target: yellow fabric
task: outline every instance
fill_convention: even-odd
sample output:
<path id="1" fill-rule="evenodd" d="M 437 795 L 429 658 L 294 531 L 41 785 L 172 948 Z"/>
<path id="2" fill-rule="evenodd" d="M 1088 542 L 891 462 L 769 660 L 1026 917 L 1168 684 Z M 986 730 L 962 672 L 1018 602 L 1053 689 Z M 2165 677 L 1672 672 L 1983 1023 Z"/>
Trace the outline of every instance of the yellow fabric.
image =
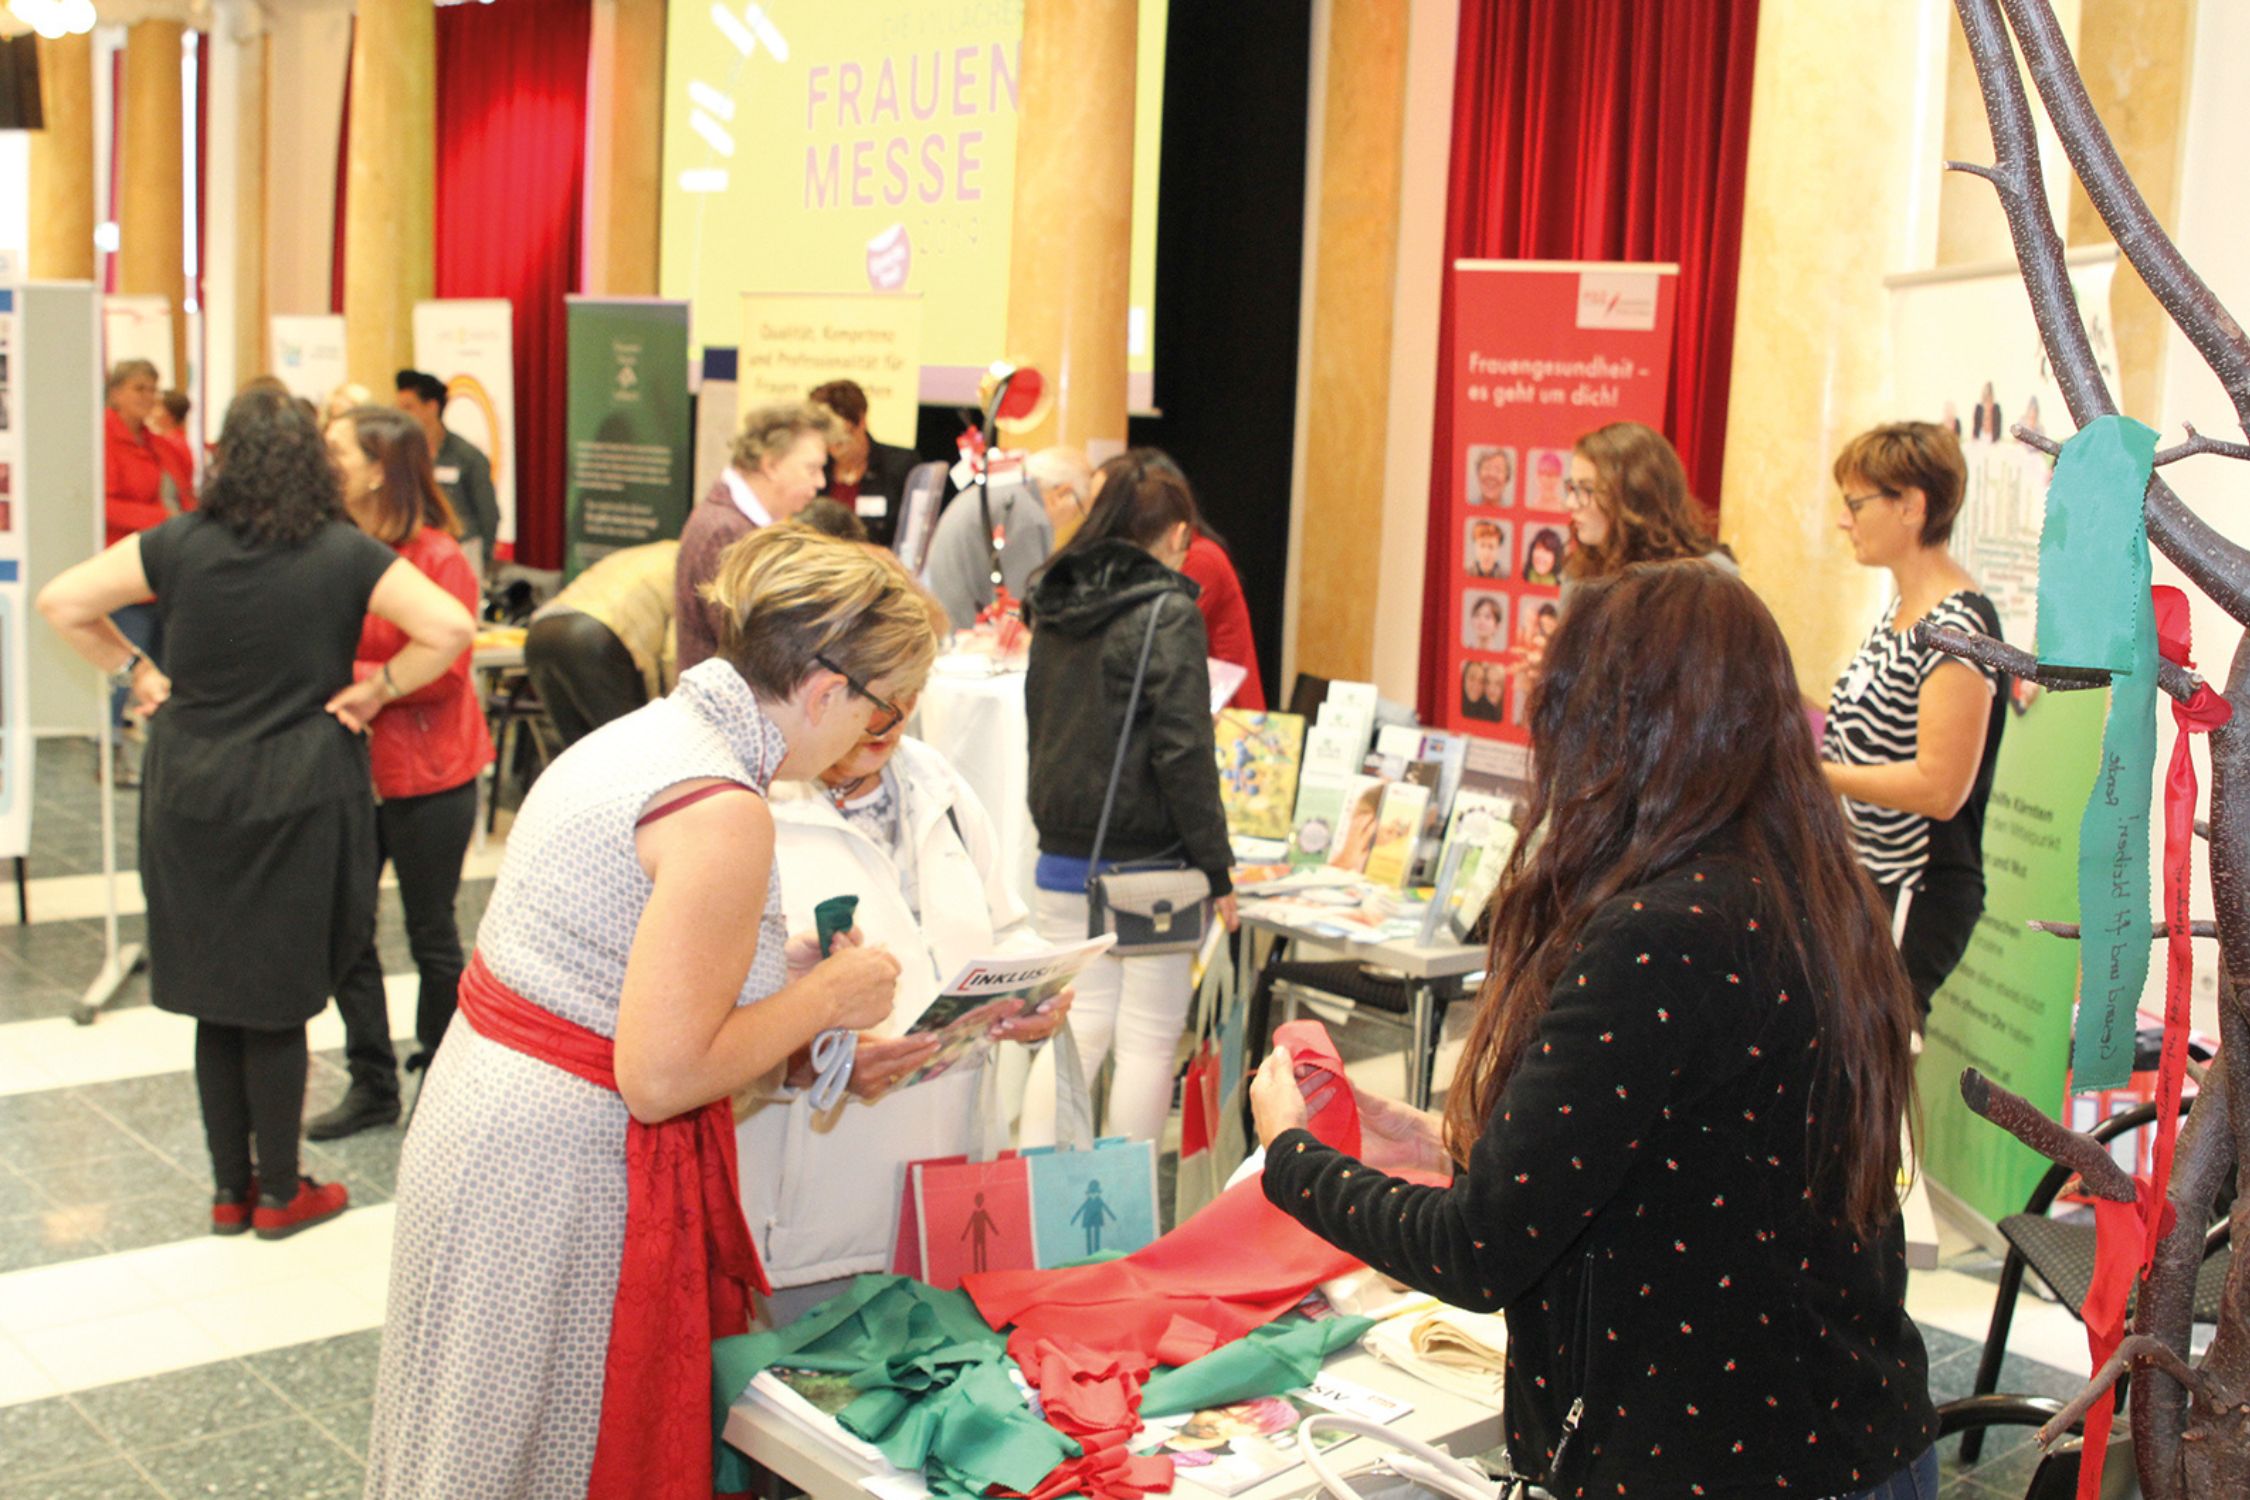
<path id="1" fill-rule="evenodd" d="M 651 699 L 663 696 L 677 679 L 676 636 L 673 620 L 678 541 L 666 540 L 611 552 L 589 567 L 551 602 L 547 609 L 572 609 L 594 618 L 619 636 L 640 671 Z"/>

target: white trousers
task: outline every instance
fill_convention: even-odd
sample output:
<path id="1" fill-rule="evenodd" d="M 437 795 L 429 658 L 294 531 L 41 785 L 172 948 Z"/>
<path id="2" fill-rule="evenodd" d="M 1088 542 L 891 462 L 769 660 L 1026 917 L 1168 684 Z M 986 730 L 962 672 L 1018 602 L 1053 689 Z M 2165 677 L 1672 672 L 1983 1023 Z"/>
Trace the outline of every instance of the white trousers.
<path id="1" fill-rule="evenodd" d="M 1158 1141 L 1170 1111 L 1177 1050 L 1191 1008 L 1190 978 L 1193 954 L 1182 953 L 1122 958 L 1105 955 L 1080 972 L 1068 1023 L 1090 1082 L 1112 1050 L 1116 1058 L 1102 1134 Z M 1053 1048 L 1041 1048 L 1026 1086 L 1020 1139 L 1027 1147 L 1054 1143 L 1056 1106 Z M 1040 936 L 1055 943 L 1082 941 L 1086 935 L 1087 905 L 1084 895 L 1035 890 L 1032 917 Z"/>

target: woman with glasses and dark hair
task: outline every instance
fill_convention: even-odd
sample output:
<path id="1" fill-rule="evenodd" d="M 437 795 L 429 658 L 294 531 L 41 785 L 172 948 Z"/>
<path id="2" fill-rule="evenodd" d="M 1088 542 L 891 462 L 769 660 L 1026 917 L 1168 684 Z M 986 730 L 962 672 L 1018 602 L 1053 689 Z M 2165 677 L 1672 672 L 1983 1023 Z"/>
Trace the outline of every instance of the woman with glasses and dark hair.
<path id="1" fill-rule="evenodd" d="M 469 611 L 401 555 L 352 526 L 321 435 L 285 391 L 239 395 L 228 410 L 202 508 L 126 537 L 48 584 L 38 606 L 74 650 L 128 687 L 151 722 L 141 820 L 141 880 L 146 892 L 153 1003 L 196 1019 L 195 1072 L 216 1185 L 212 1230 L 279 1238 L 343 1211 L 347 1189 L 301 1176 L 297 1153 L 308 1061 L 305 1028 L 371 940 L 376 908 L 375 812 L 363 729 L 439 679 L 471 643 Z M 109 620 L 114 609 L 154 594 L 168 650 L 160 671 Z M 355 676 L 356 647 L 369 614 L 395 626 L 403 643 L 378 674 Z"/>
<path id="2" fill-rule="evenodd" d="M 477 780 L 494 753 L 466 650 L 433 682 L 397 698 L 370 728 L 370 757 L 377 798 L 375 867 L 393 866 L 419 986 L 412 1072 L 427 1064 L 452 1017 L 463 959 L 455 909 L 462 867 L 476 824 Z M 346 511 L 359 528 L 389 547 L 472 612 L 479 600 L 476 576 L 456 537 L 458 522 L 437 480 L 426 436 L 413 419 L 398 409 L 362 406 L 328 423 L 327 446 L 341 478 Z M 393 1122 L 399 1117 L 399 1085 L 381 960 L 372 930 L 335 993 L 345 1029 L 349 1085 L 341 1102 L 307 1122 L 307 1138 L 327 1141 Z M 408 642 L 396 626 L 371 615 L 363 626 L 354 669 L 360 679 L 377 678 Z"/>
<path id="3" fill-rule="evenodd" d="M 851 1093 L 831 1109 L 817 1109 L 803 1090 L 762 1091 L 737 1104 L 743 1202 L 775 1294 L 766 1303 L 766 1322 L 777 1327 L 845 1289 L 853 1275 L 888 1271 L 895 1247 L 897 1191 L 837 1191 L 838 1182 L 903 1183 L 908 1162 L 968 1152 L 975 1145 L 983 1066 L 960 1067 L 899 1090 L 890 1085 L 934 1059 L 936 1041 L 902 1035 L 955 973 L 979 956 L 1044 947 L 1014 886 L 1012 869 L 987 811 L 959 772 L 934 749 L 902 731 L 917 694 L 879 706 L 857 745 L 816 777 L 777 785 L 771 793 L 778 863 L 786 870 L 785 905 L 792 927 L 810 926 L 815 903 L 834 895 L 857 894 L 856 920 L 867 942 L 886 946 L 901 962 L 896 1009 L 882 1030 L 861 1033 Z M 997 1040 L 1037 1044 L 1061 1025 L 1073 998 L 1065 991 L 1034 1015 L 1003 1023 L 992 1033 Z M 950 634 L 942 604 L 928 599 L 933 637 Z M 1004 1132 L 1006 1120 L 982 1122 Z"/>
<path id="4" fill-rule="evenodd" d="M 1897 1182 L 1913 1097 L 1913 994 L 1824 781 L 1781 630 L 1745 584 L 1713 568 L 1641 564 L 1584 586 L 1549 646 L 1529 710 L 1533 781 L 1525 823 L 1546 833 L 1518 844 L 1492 901 L 1488 977 L 1443 1118 L 1355 1091 L 1365 1155 L 1357 1160 L 1306 1133 L 1307 1094 L 1351 1085 L 1326 1073 L 1300 1078 L 1279 1048 L 1252 1083 L 1268 1201 L 1366 1265 L 1459 1307 L 1504 1312 L 1508 1326 L 1507 1449 L 1517 1474 L 1555 1496 L 1781 1494 L 1871 1499 L 1936 1493 L 1926 1349 L 1904 1306 L 1907 1278 Z"/>
<path id="5" fill-rule="evenodd" d="M 1121 737 L 1124 751 L 1103 854 L 1104 866 L 1173 859 L 1205 873 L 1228 928 L 1236 926 L 1228 829 L 1220 800 L 1208 670 L 1209 646 L 1193 583 L 1178 572 L 1196 534 L 1197 512 L 1190 488 L 1174 466 L 1135 450 L 1107 462 L 1086 522 L 1036 578 L 1026 607 L 1032 633 L 1025 693 L 1030 747 L 1029 799 L 1039 845 L 1033 918 L 1042 935 L 1059 943 L 1087 937 L 1089 863 Z M 1170 1110 L 1174 1054 L 1190 1006 L 1189 953 L 1098 958 L 1080 974 L 1071 1027 L 1089 1077 L 1116 1052 L 1104 1132 L 1155 1140 Z M 1027 1144 L 1051 1143 L 1054 1132 L 1053 1062 L 1043 1053 L 1027 1088 L 1022 1129 Z M 1154 612 L 1155 626 L 1138 713 L 1129 725 L 1124 714 Z"/>
<path id="6" fill-rule="evenodd" d="M 1587 432 L 1574 443 L 1563 490 L 1576 547 L 1560 570 L 1566 606 L 1578 583 L 1616 574 L 1639 562 L 1701 560 L 1731 573 L 1739 571 L 1731 554 L 1713 539 L 1689 492 L 1685 470 L 1674 448 L 1660 433 L 1640 423 L 1620 421 Z"/>
<path id="7" fill-rule="evenodd" d="M 1947 547 L 1963 498 L 1967 473 L 1957 437 L 1938 423 L 1910 422 L 1877 427 L 1848 442 L 1833 464 L 1844 510 L 1839 520 L 1859 564 L 1889 571 L 1893 595 L 1832 691 L 1822 742 L 1823 771 L 1841 798 L 1854 850 L 1893 914 L 1893 928 L 1923 1012 L 1963 954 L 1985 903 L 1980 842 L 2010 695 L 2005 675 L 1914 642 L 1917 623 L 2001 639 L 1998 611 Z"/>
<path id="8" fill-rule="evenodd" d="M 728 548 L 704 597 L 722 624 L 718 656 L 684 672 L 674 691 L 571 747 L 538 778 L 519 816 L 460 991 L 460 1011 L 430 1069 L 399 1164 L 397 1235 L 369 1456 L 370 1497 L 641 1492 L 643 1458 L 692 1467 L 677 1492 L 710 1491 L 709 1350 L 713 1337 L 745 1331 L 750 1293 L 769 1289 L 742 1215 L 730 1097 L 789 1071 L 824 1030 L 873 1028 L 890 1015 L 900 962 L 849 934 L 825 960 L 812 934 L 787 935 L 769 785 L 815 775 L 849 753 L 920 689 L 936 653 L 926 603 L 908 579 L 871 549 L 798 526 L 771 526 Z"/>

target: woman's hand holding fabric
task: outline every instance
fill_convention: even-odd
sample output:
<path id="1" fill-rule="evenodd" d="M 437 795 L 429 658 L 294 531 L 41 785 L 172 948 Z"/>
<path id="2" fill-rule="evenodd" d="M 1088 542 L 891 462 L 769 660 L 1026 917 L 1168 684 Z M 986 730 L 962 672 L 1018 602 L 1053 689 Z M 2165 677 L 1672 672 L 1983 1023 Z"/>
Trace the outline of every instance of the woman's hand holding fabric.
<path id="1" fill-rule="evenodd" d="M 1062 1027 L 1075 997 L 1075 988 L 1065 988 L 1034 1009 L 995 1025 L 990 1032 L 991 1039 L 1029 1044 L 1046 1040 Z"/>
<path id="2" fill-rule="evenodd" d="M 1310 1116 L 1311 1109 L 1300 1085 L 1290 1053 L 1286 1047 L 1276 1047 L 1262 1063 L 1251 1083 L 1250 1094 L 1256 1132 L 1261 1147 L 1269 1146 L 1274 1139 L 1289 1130 L 1304 1128 Z"/>
<path id="3" fill-rule="evenodd" d="M 879 1025 L 891 1015 L 901 968 L 899 962 L 886 948 L 857 945 L 845 946 L 838 943 L 831 955 L 816 965 L 811 977 L 824 980 L 828 988 L 833 1027 L 858 1031 Z"/>
<path id="4" fill-rule="evenodd" d="M 1352 1086 L 1362 1131 L 1362 1159 L 1370 1166 L 1389 1173 L 1421 1172 L 1450 1177 L 1453 1168 L 1443 1146 L 1442 1123 L 1439 1117 Z"/>

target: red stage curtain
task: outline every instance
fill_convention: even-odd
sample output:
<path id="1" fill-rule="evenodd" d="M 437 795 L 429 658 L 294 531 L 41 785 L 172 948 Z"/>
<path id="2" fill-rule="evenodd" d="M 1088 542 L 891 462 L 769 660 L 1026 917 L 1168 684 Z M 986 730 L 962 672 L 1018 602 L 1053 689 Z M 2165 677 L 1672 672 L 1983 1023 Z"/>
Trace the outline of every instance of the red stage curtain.
<path id="1" fill-rule="evenodd" d="M 1720 493 L 1758 7 L 1757 0 L 1461 0 L 1445 257 L 1678 262 L 1676 335 L 1666 431 L 1681 452 L 1695 494 L 1714 508 Z M 1450 393 L 1441 373 L 1452 368 L 1452 302 L 1448 292 L 1442 313 L 1435 453 L 1452 455 Z M 1422 664 L 1421 709 L 1427 718 L 1441 701 L 1442 653 L 1431 653 Z M 1427 590 L 1425 640 L 1439 639 L 1452 604 L 1442 590 Z M 1432 514 L 1446 514 L 1452 468 L 1444 458 L 1433 467 Z M 1443 566 L 1443 537 L 1431 529 L 1431 577 Z"/>
<path id="2" fill-rule="evenodd" d="M 515 556 L 532 566 L 562 565 L 566 353 L 564 297 L 579 286 L 582 184 L 591 21 L 591 0 L 501 0 L 497 3 L 451 5 L 437 10 L 437 167 L 435 223 L 435 288 L 439 298 L 507 297 L 513 305 L 517 455 Z"/>

